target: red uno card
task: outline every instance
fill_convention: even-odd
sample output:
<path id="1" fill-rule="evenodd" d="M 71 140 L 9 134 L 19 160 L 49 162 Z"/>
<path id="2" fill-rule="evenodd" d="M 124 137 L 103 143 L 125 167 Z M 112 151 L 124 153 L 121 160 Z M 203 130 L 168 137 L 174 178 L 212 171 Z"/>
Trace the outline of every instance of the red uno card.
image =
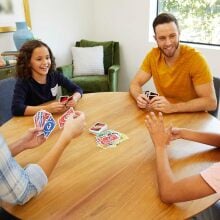
<path id="1" fill-rule="evenodd" d="M 73 95 L 71 96 L 69 96 L 67 100 L 68 103 L 70 101 L 73 100 Z"/>
<path id="2" fill-rule="evenodd" d="M 97 122 L 93 125 L 92 126 L 89 130 L 90 133 L 97 134 L 107 129 L 108 128 L 107 124 L 99 122 Z"/>
<path id="3" fill-rule="evenodd" d="M 65 102 L 64 103 L 68 102 L 68 100 L 69 96 L 60 96 L 59 98 L 59 102 L 63 102 L 61 103 Z"/>
<path id="4" fill-rule="evenodd" d="M 150 100 L 159 95 L 158 93 L 150 92 L 148 96 L 148 97 Z"/>
<path id="5" fill-rule="evenodd" d="M 58 123 L 60 128 L 63 128 L 65 123 L 67 119 L 70 115 L 75 113 L 74 109 L 72 107 L 70 108 L 58 119 Z"/>

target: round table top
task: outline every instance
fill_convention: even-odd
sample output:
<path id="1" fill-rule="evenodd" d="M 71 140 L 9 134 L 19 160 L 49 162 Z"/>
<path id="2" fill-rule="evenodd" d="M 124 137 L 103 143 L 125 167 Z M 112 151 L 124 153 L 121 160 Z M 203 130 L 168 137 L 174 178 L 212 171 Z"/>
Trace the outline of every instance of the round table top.
<path id="1" fill-rule="evenodd" d="M 181 219 L 189 217 L 208 207 L 217 200 L 218 196 L 214 195 L 198 200 L 168 205 L 161 202 L 158 193 L 155 166 L 155 154 L 153 145 L 144 122 L 146 112 L 138 108 L 135 102 L 127 92 L 111 92 L 107 93 L 97 93 L 85 94 L 75 109 L 85 112 L 87 125 L 83 135 L 71 141 L 63 154 L 49 179 L 47 187 L 36 197 L 23 206 L 14 206 L 3 203 L 3 207 L 14 215 L 23 219 Z M 220 151 L 209 146 L 182 140 L 177 140 L 172 142 L 168 151 L 170 163 L 176 177 L 180 178 L 197 173 L 206 168 L 215 162 L 220 161 Z M 190 113 L 164 115 L 166 125 L 171 123 L 175 126 L 213 132 L 220 129 L 220 122 L 206 112 Z M 94 134 L 89 133 L 89 128 L 96 122 L 102 122 L 107 124 L 108 128 L 126 134 L 129 139 L 119 144 L 116 148 L 104 149 L 97 147 Z M 43 146 L 23 152 L 16 157 L 17 161 L 23 166 L 29 163 L 36 163 L 46 154 L 56 141 L 60 133 L 58 125 Z M 1 127 L 0 131 L 9 143 L 15 140 L 29 128 L 33 126 L 33 117 L 15 117 Z M 56 120 L 61 115 L 54 115 Z"/>

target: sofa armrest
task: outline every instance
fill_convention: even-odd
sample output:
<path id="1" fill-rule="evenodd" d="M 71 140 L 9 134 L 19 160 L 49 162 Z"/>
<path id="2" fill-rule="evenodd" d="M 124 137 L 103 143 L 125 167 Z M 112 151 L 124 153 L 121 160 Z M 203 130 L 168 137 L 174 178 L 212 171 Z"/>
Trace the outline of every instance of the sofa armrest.
<path id="1" fill-rule="evenodd" d="M 118 65 L 111 65 L 113 66 L 109 67 L 108 72 L 109 87 L 109 91 L 115 92 L 118 91 L 118 75 L 120 68 L 120 66 Z"/>
<path id="2" fill-rule="evenodd" d="M 64 75 L 65 76 L 70 79 L 73 78 L 73 65 L 71 64 L 67 65 L 66 65 L 58 67 L 57 68 L 58 71 L 63 73 Z"/>

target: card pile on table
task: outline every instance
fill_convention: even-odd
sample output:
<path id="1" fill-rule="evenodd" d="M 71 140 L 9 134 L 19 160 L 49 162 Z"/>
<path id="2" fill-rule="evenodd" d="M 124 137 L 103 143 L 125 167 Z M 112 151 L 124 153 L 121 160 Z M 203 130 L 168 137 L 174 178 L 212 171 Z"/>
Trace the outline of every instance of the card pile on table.
<path id="1" fill-rule="evenodd" d="M 107 130 L 108 127 L 107 124 L 100 122 L 96 122 L 96 123 L 92 125 L 92 126 L 89 130 L 90 133 L 95 134 L 95 135 L 100 133 L 105 130 Z"/>
<path id="2" fill-rule="evenodd" d="M 119 144 L 124 141 L 128 139 L 128 137 L 124 134 L 117 131 L 111 130 L 105 130 L 100 133 L 96 135 L 96 140 L 97 146 L 103 148 L 103 149 L 114 148 Z"/>
<path id="3" fill-rule="evenodd" d="M 56 122 L 53 117 L 52 114 L 44 110 L 41 110 L 39 111 L 35 114 L 33 118 L 34 120 L 35 127 L 39 127 L 43 128 L 43 133 L 45 138 L 48 138 L 51 133 L 56 126 Z"/>

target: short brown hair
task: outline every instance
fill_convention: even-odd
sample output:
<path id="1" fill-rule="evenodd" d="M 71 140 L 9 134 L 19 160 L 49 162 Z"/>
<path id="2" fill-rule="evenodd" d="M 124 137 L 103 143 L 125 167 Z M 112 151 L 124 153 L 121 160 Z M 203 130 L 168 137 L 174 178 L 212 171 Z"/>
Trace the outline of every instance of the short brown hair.
<path id="1" fill-rule="evenodd" d="M 177 20 L 175 16 L 169 13 L 162 13 L 160 14 L 154 19 L 153 24 L 153 29 L 155 34 L 156 34 L 155 29 L 157 25 L 167 23 L 174 22 L 176 25 L 179 31 L 179 25 Z"/>

